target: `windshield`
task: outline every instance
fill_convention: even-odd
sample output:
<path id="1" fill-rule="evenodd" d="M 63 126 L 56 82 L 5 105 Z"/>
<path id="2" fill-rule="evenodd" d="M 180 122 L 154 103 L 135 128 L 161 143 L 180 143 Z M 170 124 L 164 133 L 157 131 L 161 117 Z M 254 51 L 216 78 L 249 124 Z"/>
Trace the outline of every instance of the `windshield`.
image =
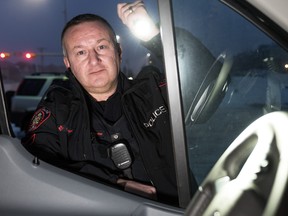
<path id="1" fill-rule="evenodd" d="M 178 1 L 174 0 L 173 6 L 177 51 L 177 57 L 179 69 L 183 103 L 183 110 L 185 118 L 185 126 L 190 167 L 199 183 L 201 183 L 218 158 L 238 135 L 252 122 L 261 116 L 267 113 L 280 110 L 287 110 L 288 94 L 288 53 L 253 25 L 219 1 L 200 1 L 194 0 Z"/>

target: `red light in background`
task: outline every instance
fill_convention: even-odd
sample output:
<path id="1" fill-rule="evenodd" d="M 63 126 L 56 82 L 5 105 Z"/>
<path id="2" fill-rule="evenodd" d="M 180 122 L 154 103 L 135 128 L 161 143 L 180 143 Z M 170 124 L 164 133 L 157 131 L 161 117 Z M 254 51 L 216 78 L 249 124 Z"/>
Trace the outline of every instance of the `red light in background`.
<path id="1" fill-rule="evenodd" d="M 37 54 L 33 53 L 28 52 L 24 54 L 25 58 L 28 59 L 34 58 L 36 55 Z"/>
<path id="2" fill-rule="evenodd" d="M 30 59 L 31 58 L 31 54 L 30 53 L 26 53 L 25 56 L 26 58 Z"/>
<path id="3" fill-rule="evenodd" d="M 13 52 L 12 54 L 7 52 L 0 52 L 0 59 L 5 59 L 11 56 L 12 55 L 18 57 L 16 56 L 29 60 L 36 57 L 37 55 L 36 53 L 32 52 Z"/>
<path id="4" fill-rule="evenodd" d="M 8 58 L 10 55 L 10 53 L 2 52 L 0 54 L 0 58 L 3 59 Z"/>

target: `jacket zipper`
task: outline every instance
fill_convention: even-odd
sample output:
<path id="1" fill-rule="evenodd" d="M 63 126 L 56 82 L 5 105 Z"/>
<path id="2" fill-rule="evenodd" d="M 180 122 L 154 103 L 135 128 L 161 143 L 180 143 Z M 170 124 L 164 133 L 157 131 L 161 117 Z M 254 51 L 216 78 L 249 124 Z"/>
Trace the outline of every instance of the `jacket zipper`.
<path id="1" fill-rule="evenodd" d="M 138 138 L 136 134 L 135 132 L 134 134 L 134 130 L 136 130 L 132 127 L 130 126 L 132 125 L 131 122 L 132 122 L 128 114 L 128 111 L 126 109 L 126 105 L 125 107 L 124 100 L 125 100 L 124 97 L 131 92 L 133 92 L 133 88 L 132 87 L 129 91 L 125 92 L 122 96 L 121 102 L 123 111 L 126 118 L 129 124 L 135 138 L 139 149 L 141 160 L 142 158 L 144 168 L 148 177 L 150 181 L 151 185 L 155 187 L 155 186 L 152 180 L 151 175 L 148 170 L 146 166 L 146 162 L 142 155 L 141 151 L 142 151 L 140 146 L 139 143 L 140 143 Z"/>

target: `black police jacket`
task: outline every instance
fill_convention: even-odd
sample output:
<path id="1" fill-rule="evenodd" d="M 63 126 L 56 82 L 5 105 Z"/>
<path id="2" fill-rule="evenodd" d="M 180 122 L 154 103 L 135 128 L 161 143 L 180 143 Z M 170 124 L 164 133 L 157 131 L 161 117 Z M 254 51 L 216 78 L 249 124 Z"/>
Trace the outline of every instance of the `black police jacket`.
<path id="1" fill-rule="evenodd" d="M 43 99 L 39 104 L 38 108 L 31 121 L 29 129 L 26 136 L 22 141 L 23 145 L 32 153 L 42 159 L 57 166 L 67 169 L 71 171 L 87 175 L 90 177 L 116 183 L 118 177 L 117 173 L 95 162 L 91 141 L 90 132 L 90 116 L 85 98 L 84 91 L 70 71 L 69 73 L 70 86 L 68 88 L 57 86 L 51 86 Z M 156 188 L 159 200 L 170 203 L 177 203 L 177 192 L 170 127 L 169 114 L 166 98 L 166 84 L 163 80 L 162 75 L 152 67 L 145 67 L 139 74 L 136 80 L 131 81 L 126 78 L 124 74 L 120 73 L 118 78 L 123 82 L 124 90 L 121 101 L 124 114 L 130 126 L 139 146 L 139 150 L 146 170 L 151 181 Z"/>

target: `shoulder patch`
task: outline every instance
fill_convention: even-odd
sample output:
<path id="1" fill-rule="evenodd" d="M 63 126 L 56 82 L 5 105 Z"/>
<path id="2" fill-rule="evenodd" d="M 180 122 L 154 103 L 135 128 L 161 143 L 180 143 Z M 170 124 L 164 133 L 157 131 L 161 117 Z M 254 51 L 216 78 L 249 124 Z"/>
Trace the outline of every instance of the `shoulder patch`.
<path id="1" fill-rule="evenodd" d="M 29 126 L 29 130 L 28 131 L 30 132 L 35 130 L 47 120 L 51 115 L 51 111 L 44 107 L 39 109 L 34 113 L 34 114 L 32 118 Z"/>

